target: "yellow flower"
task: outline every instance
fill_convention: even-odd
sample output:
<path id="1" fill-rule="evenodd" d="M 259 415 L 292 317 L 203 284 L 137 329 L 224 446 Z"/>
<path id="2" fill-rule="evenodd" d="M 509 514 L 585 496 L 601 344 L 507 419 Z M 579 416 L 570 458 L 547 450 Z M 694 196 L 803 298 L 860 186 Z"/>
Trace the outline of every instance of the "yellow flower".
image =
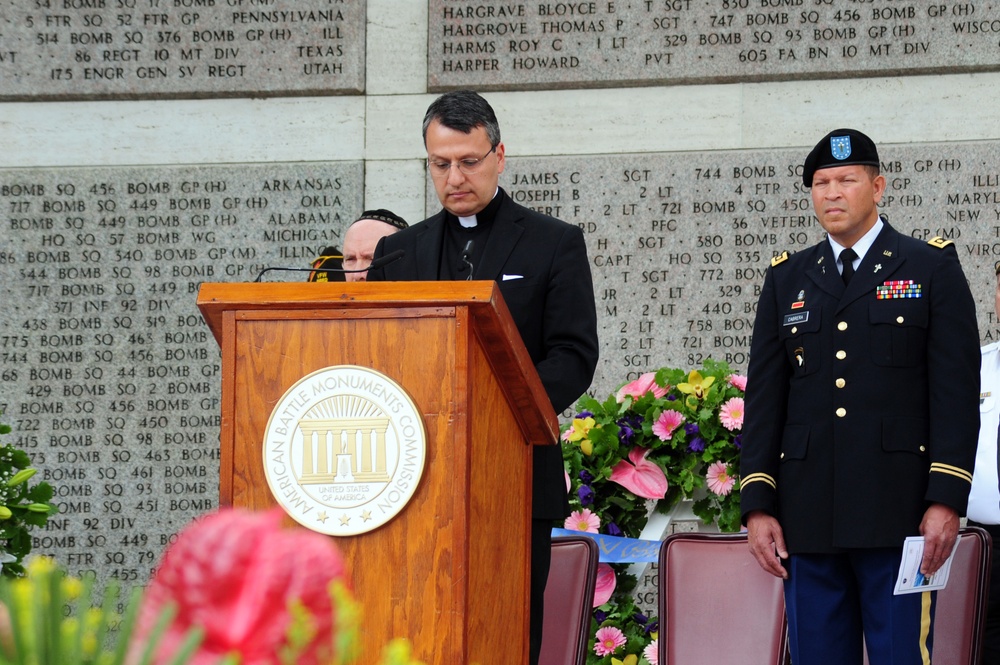
<path id="1" fill-rule="evenodd" d="M 570 429 L 563 436 L 564 440 L 575 443 L 579 443 L 582 452 L 589 457 L 593 452 L 593 444 L 589 439 L 589 432 L 595 428 L 600 428 L 593 417 L 587 417 L 585 418 L 575 418 Z"/>
<path id="2" fill-rule="evenodd" d="M 42 577 L 51 574 L 56 570 L 57 566 L 55 559 L 45 556 L 37 556 L 30 559 L 27 564 L 26 568 L 29 577 Z"/>
<path id="3" fill-rule="evenodd" d="M 423 664 L 413 659 L 411 647 L 408 641 L 402 638 L 398 638 L 393 640 L 383 648 L 382 658 L 379 665 L 421 665 Z"/>
<path id="4" fill-rule="evenodd" d="M 66 575 L 61 582 L 63 594 L 66 600 L 74 600 L 79 597 L 82 592 L 84 587 L 83 583 L 79 578 Z"/>
<path id="5" fill-rule="evenodd" d="M 612 665 L 637 665 L 638 661 L 638 656 L 634 654 L 629 654 L 622 660 L 612 657 Z"/>
<path id="6" fill-rule="evenodd" d="M 694 396 L 698 400 L 704 399 L 710 387 L 715 381 L 715 376 L 702 377 L 698 370 L 692 370 L 688 377 L 688 382 L 684 383 L 678 384 L 677 388 L 683 393 Z"/>

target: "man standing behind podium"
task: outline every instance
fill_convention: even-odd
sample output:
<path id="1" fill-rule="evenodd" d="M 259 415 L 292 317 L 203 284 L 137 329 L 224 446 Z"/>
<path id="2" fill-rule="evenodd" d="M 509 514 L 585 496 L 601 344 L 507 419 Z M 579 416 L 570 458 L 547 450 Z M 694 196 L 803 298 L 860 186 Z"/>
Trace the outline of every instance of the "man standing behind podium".
<path id="1" fill-rule="evenodd" d="M 397 250 L 406 252 L 401 259 L 368 273 L 368 280 L 496 280 L 556 413 L 568 408 L 591 384 L 598 357 L 595 301 L 587 251 L 580 228 L 516 204 L 497 183 L 505 167 L 505 151 L 495 113 L 485 99 L 471 90 L 445 93 L 430 105 L 422 122 L 429 174 L 444 210 L 407 229 L 382 239 L 375 250 L 375 259 Z M 561 521 L 569 513 L 560 446 L 534 447 L 531 585 L 531 663 L 537 663 L 541 637 L 543 595 L 550 561 L 550 530 L 555 519 Z"/>

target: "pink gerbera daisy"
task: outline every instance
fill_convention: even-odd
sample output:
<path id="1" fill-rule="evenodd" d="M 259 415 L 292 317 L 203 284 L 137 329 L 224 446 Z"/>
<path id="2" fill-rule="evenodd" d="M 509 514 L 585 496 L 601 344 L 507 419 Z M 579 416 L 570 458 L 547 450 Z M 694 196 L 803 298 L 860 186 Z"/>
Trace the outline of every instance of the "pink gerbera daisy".
<path id="1" fill-rule="evenodd" d="M 652 427 L 652 431 L 661 440 L 665 441 L 671 439 L 673 431 L 682 423 L 684 422 L 685 418 L 681 413 L 673 410 L 664 410 Z"/>
<path id="2" fill-rule="evenodd" d="M 594 649 L 596 654 L 601 657 L 613 654 L 615 651 L 626 643 L 626 638 L 620 629 L 608 626 L 603 628 L 598 629 L 595 635 L 595 642 Z"/>
<path id="3" fill-rule="evenodd" d="M 569 517 L 564 521 L 564 529 L 595 533 L 599 533 L 600 521 L 600 517 L 588 509 L 573 511 Z"/>
<path id="4" fill-rule="evenodd" d="M 720 409 L 719 418 L 724 427 L 731 431 L 742 428 L 744 417 L 744 402 L 743 398 L 737 397 L 733 397 L 723 404 Z"/>
<path id="5" fill-rule="evenodd" d="M 644 648 L 643 654 L 647 661 L 649 661 L 650 665 L 658 665 L 658 659 L 659 655 L 658 648 L 658 638 L 657 638 Z"/>
<path id="6" fill-rule="evenodd" d="M 708 489 L 717 495 L 722 496 L 728 495 L 731 491 L 735 483 L 735 479 L 730 473 L 729 467 L 723 462 L 717 461 L 710 465 L 706 472 L 706 477 Z"/>
<path id="7" fill-rule="evenodd" d="M 747 377 L 742 375 L 736 374 L 732 374 L 729 378 L 729 383 L 733 386 L 740 390 L 745 392 L 747 383 Z"/>

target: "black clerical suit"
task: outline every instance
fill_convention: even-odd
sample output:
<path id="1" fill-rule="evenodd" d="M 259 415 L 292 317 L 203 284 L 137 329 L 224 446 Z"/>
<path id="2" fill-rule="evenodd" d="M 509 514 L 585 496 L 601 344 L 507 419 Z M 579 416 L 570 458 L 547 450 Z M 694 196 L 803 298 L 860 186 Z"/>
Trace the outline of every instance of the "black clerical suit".
<path id="1" fill-rule="evenodd" d="M 565 410 L 591 385 L 599 353 L 593 285 L 583 233 L 578 227 L 518 205 L 501 189 L 480 216 L 490 215 L 489 230 L 480 232 L 473 251 L 473 279 L 496 281 L 556 413 Z M 403 258 L 368 273 L 368 281 L 430 281 L 452 277 L 451 268 L 460 264 L 460 252 L 448 257 L 457 248 L 452 233 L 458 219 L 443 210 L 429 219 L 380 240 L 374 254 L 375 261 L 392 251 L 405 250 Z M 534 531 L 552 526 L 548 521 L 564 519 L 569 512 L 560 445 L 533 447 L 533 503 Z M 547 572 L 549 540 L 532 537 L 534 563 L 542 556 Z M 533 608 L 539 600 L 537 570 L 533 562 Z M 533 612 L 533 631 L 539 629 Z"/>
<path id="2" fill-rule="evenodd" d="M 843 283 L 828 240 L 786 258 L 775 259 L 765 278 L 752 339 L 741 467 L 741 507 L 744 517 L 760 509 L 778 518 L 790 553 L 832 553 L 847 548 L 901 547 L 905 536 L 918 535 L 923 514 L 931 503 L 943 503 L 965 514 L 978 436 L 979 340 L 974 302 L 953 244 L 939 239 L 927 243 L 899 234 L 886 223 L 846 287 Z"/>

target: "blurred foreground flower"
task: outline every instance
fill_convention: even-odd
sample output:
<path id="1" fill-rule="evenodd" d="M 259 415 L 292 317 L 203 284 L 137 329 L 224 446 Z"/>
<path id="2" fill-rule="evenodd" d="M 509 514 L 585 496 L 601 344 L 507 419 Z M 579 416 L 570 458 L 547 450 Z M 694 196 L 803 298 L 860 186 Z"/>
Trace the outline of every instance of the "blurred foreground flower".
<path id="1" fill-rule="evenodd" d="M 281 510 L 258 513 L 224 509 L 190 524 L 168 549 L 145 594 L 134 639 L 136 646 L 145 644 L 155 628 L 157 619 L 166 607 L 176 606 L 176 618 L 167 628 L 152 660 L 158 664 L 170 663 L 192 627 L 204 631 L 203 642 L 188 662 L 192 665 L 216 665 L 222 658 L 236 656 L 240 665 L 328 665 L 351 661 L 356 643 L 358 611 L 347 589 L 343 559 L 331 540 L 307 529 L 281 529 Z"/>
<path id="2" fill-rule="evenodd" d="M 129 635 L 138 605 L 139 590 L 134 591 L 123 621 L 118 609 L 126 604 L 116 585 L 109 584 L 100 598 L 95 600 L 93 575 L 81 579 L 69 576 L 49 557 L 34 557 L 27 562 L 25 577 L 0 580 L 0 663 L 23 665 L 123 665 L 126 657 L 124 635 Z M 186 647 L 189 651 L 197 640 L 197 634 L 190 636 Z M 169 612 L 164 618 L 169 621 Z"/>

